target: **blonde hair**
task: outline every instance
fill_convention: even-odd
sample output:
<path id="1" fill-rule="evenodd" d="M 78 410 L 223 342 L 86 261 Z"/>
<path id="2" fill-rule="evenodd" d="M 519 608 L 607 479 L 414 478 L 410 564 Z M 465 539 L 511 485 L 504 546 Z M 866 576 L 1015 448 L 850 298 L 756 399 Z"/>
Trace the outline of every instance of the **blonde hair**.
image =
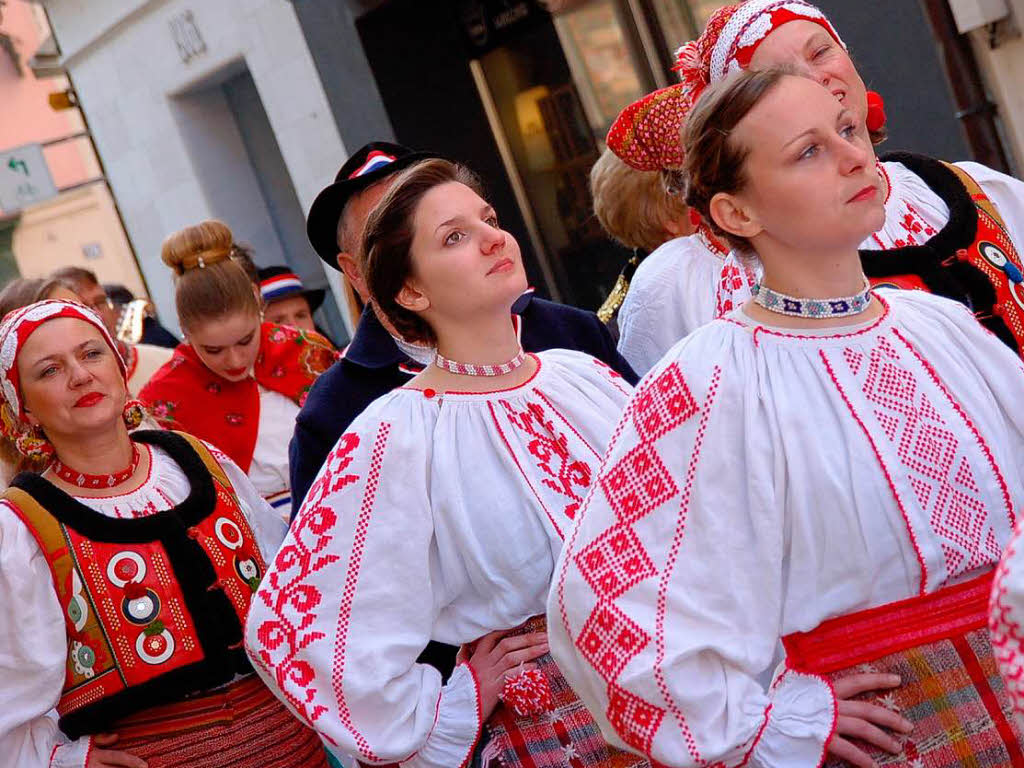
<path id="1" fill-rule="evenodd" d="M 251 281 L 244 269 L 234 258 L 235 248 L 232 232 L 222 221 L 208 220 L 173 233 L 164 241 L 161 252 L 162 261 L 175 272 L 176 306 L 182 330 L 194 329 L 204 321 L 242 312 L 259 313 L 260 307 Z"/>
<path id="2" fill-rule="evenodd" d="M 639 248 L 650 252 L 673 237 L 666 230 L 665 223 L 686 219 L 690 212 L 681 196 L 668 192 L 666 182 L 659 171 L 639 171 L 626 164 L 610 150 L 606 149 L 591 169 L 590 182 L 595 214 L 605 231 L 613 238 L 629 248 Z"/>

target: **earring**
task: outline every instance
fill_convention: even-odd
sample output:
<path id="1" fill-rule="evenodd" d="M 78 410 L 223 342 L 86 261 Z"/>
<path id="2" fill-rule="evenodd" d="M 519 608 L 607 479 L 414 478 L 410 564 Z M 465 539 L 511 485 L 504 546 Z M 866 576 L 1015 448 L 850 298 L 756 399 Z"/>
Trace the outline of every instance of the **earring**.
<path id="1" fill-rule="evenodd" d="M 28 432 L 24 432 L 16 437 L 14 441 L 16 448 L 20 454 L 34 463 L 48 463 L 53 459 L 55 451 L 53 446 L 38 430 L 34 429 Z"/>
<path id="2" fill-rule="evenodd" d="M 885 124 L 887 120 L 884 107 L 884 101 L 879 93 L 872 91 L 867 91 L 867 98 L 868 110 L 866 124 L 868 130 L 874 133 L 880 130 Z"/>
<path id="3" fill-rule="evenodd" d="M 143 420 L 146 414 L 143 403 L 135 399 L 131 399 L 126 402 L 122 415 L 123 420 L 129 432 L 139 427 Z"/>

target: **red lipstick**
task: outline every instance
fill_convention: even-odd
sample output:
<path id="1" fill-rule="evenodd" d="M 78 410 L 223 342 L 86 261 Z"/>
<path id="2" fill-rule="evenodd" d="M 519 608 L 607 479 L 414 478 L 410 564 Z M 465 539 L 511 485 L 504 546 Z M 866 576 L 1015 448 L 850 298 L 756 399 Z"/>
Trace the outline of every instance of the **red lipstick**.
<path id="1" fill-rule="evenodd" d="M 86 408 L 94 406 L 104 399 L 105 395 L 97 392 L 92 392 L 83 396 L 77 400 L 74 407 L 81 408 Z"/>
<path id="2" fill-rule="evenodd" d="M 877 186 L 873 185 L 869 185 L 860 191 L 846 202 L 850 203 L 861 202 L 870 200 L 877 196 L 878 192 Z"/>
<path id="3" fill-rule="evenodd" d="M 226 374 L 231 377 L 237 377 L 242 375 L 246 373 L 248 369 L 245 367 L 240 367 L 242 368 L 224 369 Z"/>

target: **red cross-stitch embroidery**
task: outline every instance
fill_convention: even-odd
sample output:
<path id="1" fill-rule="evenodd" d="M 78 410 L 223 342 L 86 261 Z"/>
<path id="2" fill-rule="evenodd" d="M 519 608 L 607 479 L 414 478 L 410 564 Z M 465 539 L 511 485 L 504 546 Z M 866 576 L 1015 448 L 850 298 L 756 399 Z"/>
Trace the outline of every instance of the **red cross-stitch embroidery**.
<path id="1" fill-rule="evenodd" d="M 635 585 L 657 573 L 638 536 L 629 525 L 617 525 L 605 532 L 577 554 L 576 559 L 580 571 L 599 597 L 611 600 L 616 599 Z"/>
<path id="2" fill-rule="evenodd" d="M 865 368 L 850 364 L 854 359 L 844 354 L 849 370 L 859 381 L 864 396 L 873 407 L 872 413 L 886 438 L 895 450 L 917 502 L 927 515 L 930 526 L 939 537 L 950 577 L 955 577 L 998 559 L 1000 552 L 989 512 L 979 491 L 966 446 L 961 443 L 918 382 L 912 370 L 904 365 L 896 348 L 883 337 L 869 356 Z"/>
<path id="3" fill-rule="evenodd" d="M 649 756 L 654 735 L 657 731 L 665 714 L 664 710 L 617 686 L 611 685 L 609 689 L 609 701 L 607 713 L 609 721 L 623 740 L 632 747 Z"/>
<path id="4" fill-rule="evenodd" d="M 569 499 L 569 503 L 564 507 L 564 515 L 570 519 L 574 518 L 585 495 L 591 484 L 592 472 L 589 464 L 571 453 L 566 435 L 556 430 L 553 419 L 546 413 L 543 405 L 538 402 L 529 402 L 524 410 L 518 411 L 507 401 L 500 401 L 510 424 L 531 437 L 528 443 L 528 450 L 537 460 L 536 465 L 547 477 L 540 479 L 543 485 L 556 493 Z"/>
<path id="5" fill-rule="evenodd" d="M 631 523 L 648 514 L 678 493 L 678 488 L 652 444 L 641 443 L 625 454 L 598 482 L 617 516 L 622 523 Z"/>
<path id="6" fill-rule="evenodd" d="M 653 380 L 646 384 L 637 394 L 634 400 L 632 416 L 638 431 L 645 442 L 653 442 L 691 418 L 697 412 L 698 407 L 685 381 L 677 363 L 672 363 Z"/>
<path id="7" fill-rule="evenodd" d="M 310 630 L 322 599 L 321 591 L 306 582 L 311 574 L 336 561 L 338 557 L 324 552 L 332 537 L 331 532 L 337 521 L 336 513 L 323 503 L 330 494 L 357 480 L 357 475 L 345 473 L 353 458 L 352 454 L 359 444 L 358 435 L 350 433 L 344 435 L 328 458 L 323 471 L 314 485 L 293 524 L 285 542 L 275 558 L 274 565 L 257 596 L 272 613 L 275 619 L 264 621 L 257 629 L 258 646 L 254 649 L 257 661 L 274 674 L 278 688 L 298 712 L 311 724 L 327 710 L 323 704 L 313 704 L 319 693 L 312 684 L 316 673 L 309 663 L 295 657 L 311 644 L 325 637 L 324 633 Z"/>
<path id="8" fill-rule="evenodd" d="M 580 650 L 607 682 L 612 683 L 616 680 L 622 670 L 650 641 L 650 636 L 619 609 L 609 602 L 599 600 L 582 629 L 576 643 Z"/>

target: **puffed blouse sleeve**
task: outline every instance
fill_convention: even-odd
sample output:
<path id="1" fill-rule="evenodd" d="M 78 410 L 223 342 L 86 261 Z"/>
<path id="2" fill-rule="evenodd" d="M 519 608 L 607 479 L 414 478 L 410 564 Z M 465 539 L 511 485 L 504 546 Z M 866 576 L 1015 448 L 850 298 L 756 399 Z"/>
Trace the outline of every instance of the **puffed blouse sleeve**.
<path id="1" fill-rule="evenodd" d="M 640 384 L 627 405 L 593 491 L 568 538 L 556 568 L 548 609 L 549 643 L 560 669 L 597 719 L 609 741 L 666 766 L 819 766 L 834 727 L 835 701 L 830 685 L 821 678 L 787 671 L 767 692 L 757 680 L 770 666 L 780 637 L 784 567 L 783 460 L 749 426 L 763 419 L 757 396 L 756 363 L 742 357 L 720 320 L 680 342 Z"/>
<path id="2" fill-rule="evenodd" d="M 376 402 L 342 435 L 313 484 L 252 603 L 246 629 L 246 647 L 260 675 L 284 703 L 316 730 L 336 755 L 353 755 L 366 765 L 397 763 L 410 768 L 458 768 L 468 763 L 481 727 L 478 686 L 468 665 L 459 665 L 445 686 L 437 670 L 415 661 L 430 639 L 438 609 L 431 569 L 433 526 L 428 488 L 431 434 L 427 416 L 408 402 L 399 403 L 398 413 Z"/>
<path id="3" fill-rule="evenodd" d="M 70 742 L 58 728 L 55 708 L 63 687 L 68 653 L 64 618 L 46 559 L 28 528 L 7 502 L 0 502 L 0 617 L 0 721 L 0 751 L 4 765 L 14 768 L 78 768 L 85 765 L 91 740 L 86 737 Z"/>

